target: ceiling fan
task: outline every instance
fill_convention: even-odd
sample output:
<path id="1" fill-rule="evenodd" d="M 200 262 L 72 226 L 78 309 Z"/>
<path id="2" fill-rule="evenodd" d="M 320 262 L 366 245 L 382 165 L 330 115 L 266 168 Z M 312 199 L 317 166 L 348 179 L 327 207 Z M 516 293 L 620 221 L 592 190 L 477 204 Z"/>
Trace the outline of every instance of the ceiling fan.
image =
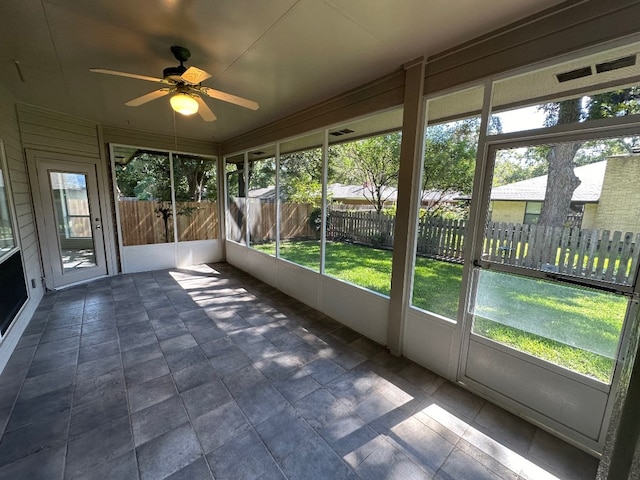
<path id="1" fill-rule="evenodd" d="M 217 118 L 202 98 L 200 94 L 257 111 L 259 106 L 256 102 L 201 85 L 201 82 L 211 77 L 210 74 L 196 67 L 185 67 L 184 64 L 191 55 L 189 50 L 180 46 L 172 46 L 171 51 L 176 59 L 180 62 L 179 66 L 164 68 L 163 73 L 163 78 L 159 78 L 92 67 L 91 72 L 125 77 L 165 84 L 167 86 L 133 99 L 125 103 L 128 106 L 136 107 L 161 97 L 171 94 L 170 103 L 174 111 L 186 115 L 197 113 L 206 121 L 213 121 Z"/>

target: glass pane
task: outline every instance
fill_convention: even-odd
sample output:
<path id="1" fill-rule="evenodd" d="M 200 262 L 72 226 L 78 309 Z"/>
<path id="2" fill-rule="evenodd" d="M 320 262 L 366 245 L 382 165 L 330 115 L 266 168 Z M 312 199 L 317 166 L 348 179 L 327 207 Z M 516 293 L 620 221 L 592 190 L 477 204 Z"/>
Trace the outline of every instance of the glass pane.
<path id="1" fill-rule="evenodd" d="M 474 318 L 473 332 L 537 357 L 605 382 L 609 382 L 615 365 L 620 337 L 627 306 L 627 299 L 622 296 L 586 288 L 558 284 L 553 282 L 479 269 L 477 273 L 477 288 L 473 311 Z"/>
<path id="2" fill-rule="evenodd" d="M 124 246 L 174 242 L 173 223 L 173 208 L 171 197 L 170 165 L 168 153 L 142 150 L 125 147 L 114 148 L 115 159 L 116 179 L 118 192 L 118 206 L 120 217 L 120 227 Z"/>
<path id="3" fill-rule="evenodd" d="M 492 210 L 488 219 L 483 248 L 483 260 L 566 275 L 597 282 L 630 286 L 634 284 L 640 251 L 640 189 L 636 188 L 640 181 L 640 154 L 634 153 L 640 142 L 640 137 L 627 137 L 552 144 L 520 148 L 503 149 L 497 150 L 491 194 Z M 541 204 L 539 214 L 527 211 L 527 206 Z"/>
<path id="4" fill-rule="evenodd" d="M 58 241 L 63 269 L 63 273 L 69 273 L 77 269 L 96 266 L 94 243 L 91 224 L 90 209 L 87 191 L 86 175 L 82 174 L 59 172 L 49 172 L 53 203 L 58 231 Z"/>
<path id="5" fill-rule="evenodd" d="M 442 103 L 438 98 L 428 102 L 428 116 L 425 137 L 425 151 L 422 176 L 422 192 L 420 202 L 413 283 L 412 305 L 454 321 L 457 320 L 464 259 L 464 250 L 467 239 L 469 209 L 474 176 L 480 124 L 480 116 L 472 116 L 443 123 L 429 123 L 432 112 L 431 102 Z M 445 103 L 459 110 L 472 93 L 475 99 L 482 98 L 482 89 L 476 88 L 447 96 L 451 98 Z"/>
<path id="6" fill-rule="evenodd" d="M 280 175 L 280 257 L 305 267 L 318 271 L 320 266 L 320 231 L 318 221 L 321 209 L 322 189 L 322 154 L 323 134 L 319 133 L 300 138 L 281 144 Z"/>
<path id="7" fill-rule="evenodd" d="M 179 154 L 174 154 L 173 159 L 175 197 L 177 219 L 178 241 L 190 241 L 216 239 L 218 235 L 217 188 L 217 176 L 216 172 L 217 164 L 215 160 Z"/>
<path id="8" fill-rule="evenodd" d="M 640 91 L 637 80 L 640 68 L 636 61 L 638 43 L 624 46 L 497 81 L 494 85 L 492 99 L 492 112 L 489 134 L 506 133 L 553 126 L 561 124 L 573 124 L 604 118 L 640 114 Z"/>
<path id="9" fill-rule="evenodd" d="M 227 239 L 240 243 L 244 243 L 246 238 L 245 234 L 246 230 L 245 208 L 246 194 L 244 171 L 244 154 L 240 154 L 226 159 L 225 169 L 227 190 L 227 219 L 226 223 L 227 235 Z"/>
<path id="10" fill-rule="evenodd" d="M 276 217 L 277 212 L 276 191 L 276 171 L 275 148 L 272 146 L 249 152 L 249 192 L 248 197 L 249 246 L 275 256 L 276 246 L 276 230 L 277 226 Z"/>
<path id="11" fill-rule="evenodd" d="M 6 188 L 4 172 L 0 164 L 0 258 L 16 246 L 13 231 L 13 229 L 8 200 L 8 193 Z"/>
<path id="12" fill-rule="evenodd" d="M 330 135 L 328 188 L 328 214 L 326 230 L 325 273 L 334 277 L 388 296 L 391 285 L 391 269 L 393 250 L 401 136 L 398 130 L 402 123 L 402 109 L 395 109 L 341 127 Z M 390 132 L 385 134 L 375 134 L 376 130 Z M 361 138 L 372 130 L 371 135 Z M 358 140 L 348 140 L 355 136 Z M 340 135 L 334 135 L 341 132 L 348 132 Z"/>

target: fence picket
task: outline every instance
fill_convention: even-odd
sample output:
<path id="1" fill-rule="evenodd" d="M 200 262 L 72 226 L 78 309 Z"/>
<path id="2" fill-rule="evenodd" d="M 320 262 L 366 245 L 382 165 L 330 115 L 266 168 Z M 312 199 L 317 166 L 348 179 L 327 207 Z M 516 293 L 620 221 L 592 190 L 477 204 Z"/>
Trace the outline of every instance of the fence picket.
<path id="1" fill-rule="evenodd" d="M 547 263 L 553 266 L 556 271 L 560 271 L 559 262 L 560 264 L 559 255 L 560 257 L 559 251 L 560 239 L 562 235 L 564 228 L 554 227 L 550 239 L 549 250 L 547 256 Z"/>
<path id="2" fill-rule="evenodd" d="M 621 283 L 626 280 L 627 276 L 627 266 L 631 253 L 633 234 L 632 232 L 625 233 L 617 271 L 616 278 L 616 283 Z"/>
<path id="3" fill-rule="evenodd" d="M 613 280 L 613 277 L 615 269 L 615 258 L 617 257 L 617 253 L 620 247 L 620 241 L 622 232 L 615 230 L 609 251 L 608 264 L 604 280 L 609 282 Z"/>
<path id="4" fill-rule="evenodd" d="M 592 278 L 594 274 L 593 267 L 598 241 L 598 230 L 594 229 L 591 234 L 589 239 L 588 250 L 588 259 L 586 268 L 585 273 L 586 278 Z"/>
<path id="5" fill-rule="evenodd" d="M 631 256 L 631 260 L 629 268 L 629 275 L 627 279 L 627 284 L 631 285 L 635 280 L 635 272 L 636 272 L 640 254 L 640 233 L 636 235 L 635 242 L 633 246 L 633 252 Z"/>
<path id="6" fill-rule="evenodd" d="M 604 230 L 598 245 L 597 253 L 596 254 L 597 258 L 596 267 L 594 274 L 594 279 L 601 279 L 602 277 L 604 266 L 604 261 L 607 257 L 607 253 L 610 247 L 609 242 L 610 230 Z"/>

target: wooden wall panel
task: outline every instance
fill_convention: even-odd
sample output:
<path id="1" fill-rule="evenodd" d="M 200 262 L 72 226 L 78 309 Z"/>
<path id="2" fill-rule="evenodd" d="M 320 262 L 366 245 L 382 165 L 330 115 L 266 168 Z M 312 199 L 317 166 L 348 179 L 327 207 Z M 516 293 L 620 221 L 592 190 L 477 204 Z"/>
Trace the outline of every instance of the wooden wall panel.
<path id="1" fill-rule="evenodd" d="M 101 158 L 97 127 L 96 123 L 35 107 L 21 104 L 17 107 L 23 146 L 31 149 L 75 155 L 96 160 Z"/>

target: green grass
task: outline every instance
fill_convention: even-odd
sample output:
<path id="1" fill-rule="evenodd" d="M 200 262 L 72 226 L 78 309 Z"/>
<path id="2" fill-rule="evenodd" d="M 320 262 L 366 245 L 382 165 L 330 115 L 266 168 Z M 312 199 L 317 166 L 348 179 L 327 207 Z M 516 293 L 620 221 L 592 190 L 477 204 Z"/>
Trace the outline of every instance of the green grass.
<path id="1" fill-rule="evenodd" d="M 474 332 L 504 344 L 583 374 L 608 382 L 614 365 L 615 352 L 627 302 L 623 297 L 522 277 L 491 272 L 486 274 L 479 289 Z M 326 250 L 325 273 L 384 295 L 389 295 L 390 287 L 392 252 L 363 246 L 328 241 Z M 462 265 L 419 257 L 416 260 L 413 294 L 413 306 L 453 319 L 457 317 L 462 271 Z M 318 271 L 320 262 L 320 241 L 287 241 L 282 242 L 280 252 L 282 258 Z M 253 245 L 264 253 L 275 254 L 275 243 Z"/>

